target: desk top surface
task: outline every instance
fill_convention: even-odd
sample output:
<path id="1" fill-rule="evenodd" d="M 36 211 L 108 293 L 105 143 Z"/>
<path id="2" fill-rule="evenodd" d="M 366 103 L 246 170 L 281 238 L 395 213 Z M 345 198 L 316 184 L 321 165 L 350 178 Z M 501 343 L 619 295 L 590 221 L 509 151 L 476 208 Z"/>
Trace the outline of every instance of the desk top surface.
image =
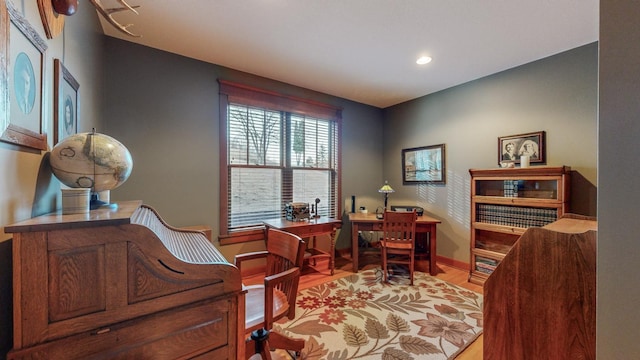
<path id="1" fill-rule="evenodd" d="M 375 213 L 349 213 L 349 219 L 351 222 L 370 223 L 375 223 L 382 222 L 382 219 L 377 219 Z M 441 223 L 441 220 L 431 217 L 427 215 L 417 216 L 417 223 L 437 223 L 435 224 Z"/>
<path id="2" fill-rule="evenodd" d="M 142 204 L 141 200 L 114 202 L 113 205 L 91 210 L 87 213 L 66 215 L 62 213 L 62 210 L 28 219 L 5 227 L 5 232 L 10 233 L 40 231 L 60 230 L 71 228 L 107 226 L 129 224 L 132 215 Z"/>
<path id="3" fill-rule="evenodd" d="M 297 227 L 301 227 L 317 225 L 334 224 L 334 226 L 339 227 L 341 226 L 342 221 L 333 218 L 325 217 L 321 217 L 317 218 L 311 218 L 306 220 L 300 221 L 290 221 L 283 218 L 279 218 L 264 220 L 263 223 L 268 226 L 273 228 L 282 229 Z"/>

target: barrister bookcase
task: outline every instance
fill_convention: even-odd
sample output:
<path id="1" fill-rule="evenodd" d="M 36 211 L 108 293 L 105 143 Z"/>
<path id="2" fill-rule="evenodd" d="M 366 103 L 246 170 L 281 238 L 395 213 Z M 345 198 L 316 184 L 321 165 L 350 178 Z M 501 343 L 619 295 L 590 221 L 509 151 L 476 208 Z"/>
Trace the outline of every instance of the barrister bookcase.
<path id="1" fill-rule="evenodd" d="M 559 219 L 564 213 L 569 211 L 570 201 L 570 167 L 566 166 L 553 167 L 540 166 L 536 167 L 518 168 L 470 169 L 471 181 L 470 268 L 469 281 L 481 285 L 493 271 L 522 234 L 530 227 L 542 227 Z"/>

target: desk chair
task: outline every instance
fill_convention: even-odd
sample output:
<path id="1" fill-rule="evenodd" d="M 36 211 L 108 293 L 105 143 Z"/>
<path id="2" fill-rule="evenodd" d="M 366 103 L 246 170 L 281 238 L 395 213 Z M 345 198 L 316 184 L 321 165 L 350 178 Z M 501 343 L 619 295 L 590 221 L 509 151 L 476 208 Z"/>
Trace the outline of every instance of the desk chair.
<path id="1" fill-rule="evenodd" d="M 236 255 L 235 264 L 241 272 L 241 266 L 244 261 L 262 258 L 266 258 L 266 276 L 262 285 L 243 286 L 247 292 L 245 297 L 246 301 L 245 333 L 248 337 L 245 343 L 247 358 L 259 353 L 263 360 L 271 360 L 270 349 L 282 349 L 294 351 L 298 354 L 304 347 L 304 340 L 296 339 L 271 331 L 274 322 L 284 317 L 292 320 L 295 316 L 295 304 L 305 248 L 305 242 L 299 237 L 290 233 L 270 228 L 267 233 L 266 245 L 267 250 Z"/>
<path id="2" fill-rule="evenodd" d="M 382 264 L 384 276 L 384 281 L 388 283 L 388 264 L 401 264 L 408 265 L 410 276 L 410 285 L 413 285 L 415 262 L 415 244 L 416 224 L 417 216 L 415 208 L 412 212 L 404 212 L 385 211 L 383 219 L 383 234 L 380 244 L 382 251 Z"/>

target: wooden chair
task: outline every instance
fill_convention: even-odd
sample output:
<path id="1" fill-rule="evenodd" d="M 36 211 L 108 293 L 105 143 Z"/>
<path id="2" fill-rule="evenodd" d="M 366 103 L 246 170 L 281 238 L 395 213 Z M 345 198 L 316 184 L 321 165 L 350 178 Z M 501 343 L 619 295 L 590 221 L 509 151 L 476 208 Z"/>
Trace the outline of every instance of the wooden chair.
<path id="1" fill-rule="evenodd" d="M 271 331 L 274 322 L 284 317 L 292 320 L 295 316 L 295 304 L 306 244 L 301 238 L 293 234 L 274 229 L 269 229 L 267 235 L 266 250 L 238 255 L 235 258 L 235 264 L 241 272 L 241 266 L 244 261 L 262 258 L 266 258 L 266 276 L 264 280 L 264 284 L 245 286 L 246 294 L 246 309 L 245 332 L 248 336 L 245 346 L 247 358 L 259 353 L 264 360 L 271 360 L 270 349 L 282 349 L 295 351 L 298 355 L 304 346 L 304 340 L 291 338 L 281 334 Z"/>
<path id="2" fill-rule="evenodd" d="M 389 264 L 401 264 L 408 265 L 410 276 L 410 284 L 413 285 L 415 262 L 415 240 L 417 215 L 415 209 L 410 212 L 403 211 L 399 212 L 385 210 L 383 220 L 383 235 L 380 243 L 382 255 L 382 264 L 384 276 L 384 281 L 388 282 Z"/>

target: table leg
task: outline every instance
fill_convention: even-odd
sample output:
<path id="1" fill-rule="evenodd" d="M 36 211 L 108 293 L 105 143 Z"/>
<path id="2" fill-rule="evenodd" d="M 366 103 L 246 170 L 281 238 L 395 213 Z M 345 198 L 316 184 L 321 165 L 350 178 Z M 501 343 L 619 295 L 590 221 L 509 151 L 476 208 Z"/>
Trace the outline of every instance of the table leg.
<path id="1" fill-rule="evenodd" d="M 430 245 L 429 258 L 429 269 L 430 275 L 434 276 L 437 274 L 436 259 L 437 254 L 436 253 L 436 225 L 434 224 L 429 227 L 429 241 Z"/>
<path id="2" fill-rule="evenodd" d="M 358 240 L 358 226 L 357 222 L 353 222 L 351 223 L 352 229 L 352 244 L 351 251 L 353 271 L 355 273 L 359 272 L 358 271 L 358 256 L 359 250 L 358 245 L 359 247 Z"/>

